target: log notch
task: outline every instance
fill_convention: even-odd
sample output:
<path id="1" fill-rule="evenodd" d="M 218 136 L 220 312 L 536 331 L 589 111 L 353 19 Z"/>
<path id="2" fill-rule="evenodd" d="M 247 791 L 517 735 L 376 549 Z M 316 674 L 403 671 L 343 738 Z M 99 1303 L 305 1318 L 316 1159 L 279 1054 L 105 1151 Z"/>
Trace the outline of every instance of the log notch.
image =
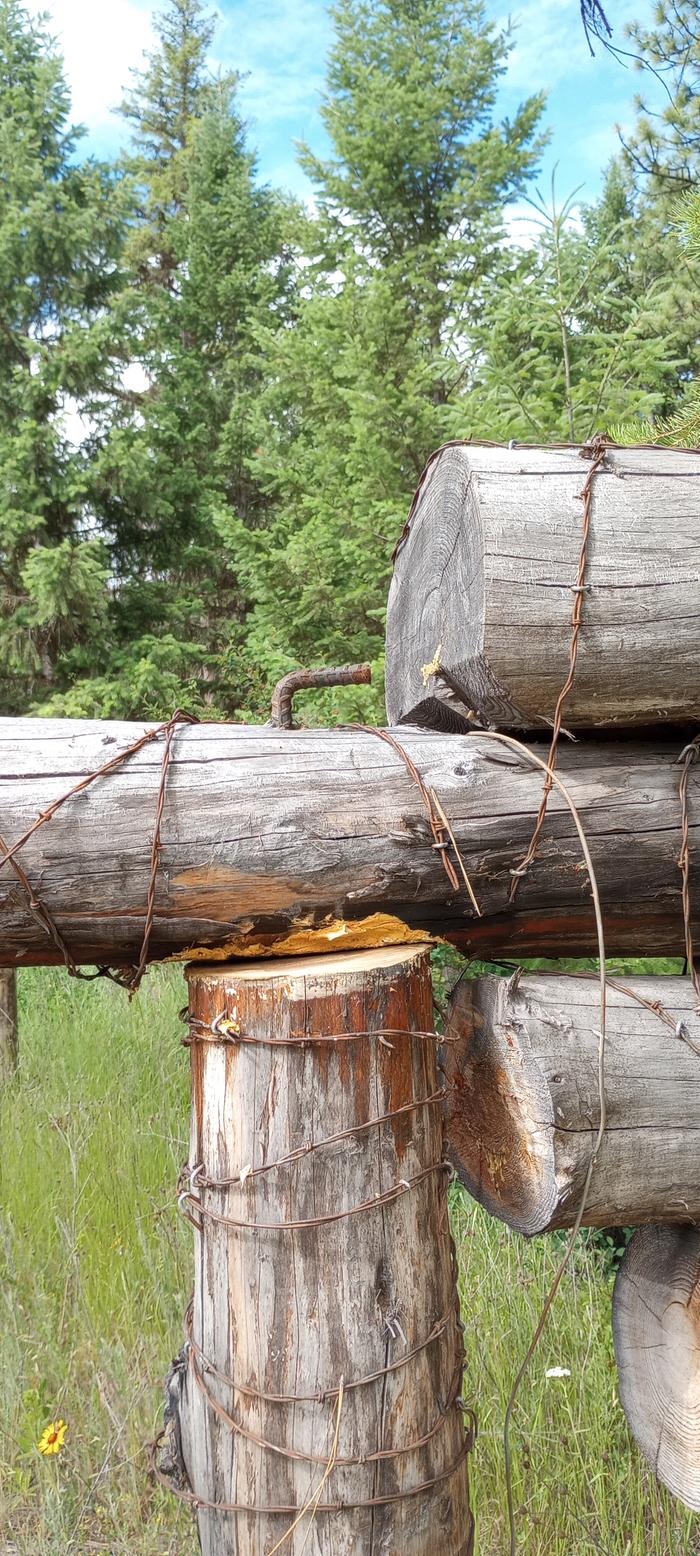
<path id="1" fill-rule="evenodd" d="M 599 987 L 596 978 L 546 974 L 507 978 L 487 977 L 463 981 L 456 991 L 448 1026 L 447 1073 L 452 1088 L 447 1101 L 448 1148 L 463 1182 L 482 1205 L 512 1227 L 528 1235 L 574 1224 L 599 1122 L 598 1079 Z M 588 1194 L 584 1225 L 602 1226 L 700 1218 L 700 1024 L 691 980 L 671 977 L 615 979 L 607 991 L 605 1086 L 607 1105 L 607 1127 Z M 658 1001 L 668 1014 L 669 1025 L 649 1006 Z M 679 1023 L 686 1039 L 675 1034 Z"/>
<path id="2" fill-rule="evenodd" d="M 189 968 L 193 1089 L 191 1164 L 205 1164 L 192 1192 L 206 1207 L 195 1250 L 195 1283 L 189 1361 L 181 1384 L 180 1431 L 188 1482 L 202 1501 L 295 1509 L 320 1500 L 314 1519 L 305 1516 L 284 1544 L 285 1556 L 351 1556 L 398 1551 L 404 1556 L 467 1556 L 472 1549 L 465 1429 L 459 1404 L 462 1350 L 453 1248 L 448 1225 L 440 1094 L 435 1041 L 407 1034 L 433 1029 L 429 952 L 419 947 L 247 966 Z M 260 1556 L 281 1541 L 296 1514 L 223 1514 L 201 1507 L 198 1516 L 203 1556 Z M 384 1043 L 375 1034 L 333 1043 L 329 1035 L 382 1030 L 395 1031 Z M 276 1231 L 261 1224 L 315 1220 L 321 1224 Z M 337 1427 L 337 1466 L 323 1479 Z M 229 1180 L 229 1187 L 205 1187 L 206 1179 Z M 231 1228 L 215 1215 L 244 1224 Z M 270 1394 L 297 1398 L 273 1403 Z M 275 1166 L 292 1151 L 295 1161 Z"/>
<path id="3" fill-rule="evenodd" d="M 552 794 L 537 864 L 521 884 L 514 912 L 508 905 L 512 870 L 519 865 L 530 841 L 542 793 L 542 775 L 483 735 L 451 736 L 407 728 L 397 734 L 449 817 L 481 908 L 477 920 L 466 891 L 454 891 L 443 869 L 421 798 L 399 755 L 374 733 L 362 730 L 292 731 L 213 725 L 178 729 L 168 775 L 150 955 L 248 956 L 306 954 L 444 935 L 477 955 L 578 955 L 597 950 L 590 892 L 573 823 L 559 793 Z M 665 743 L 562 743 L 559 766 L 582 816 L 599 878 L 609 952 L 633 954 L 684 954 L 680 885 L 679 737 Z M 30 838 L 19 855 L 30 882 L 50 910 L 79 962 L 133 963 L 141 951 L 163 747 L 162 737 L 72 799 Z M 0 836 L 15 843 L 53 801 L 144 734 L 140 725 L 39 719 L 0 721 Z M 0 865 L 0 964 L 59 962 L 60 955 L 8 865 Z M 700 843 L 700 765 L 689 777 L 690 847 Z M 693 893 L 695 935 L 700 937 L 700 895 Z"/>
<path id="4" fill-rule="evenodd" d="M 0 968 L 0 1088 L 16 1075 L 18 1064 L 17 976 L 13 970 Z"/>
<path id="5" fill-rule="evenodd" d="M 473 709 L 495 725 L 536 730 L 551 720 L 569 665 L 572 604 L 582 538 L 582 490 L 589 467 L 577 449 L 475 447 L 447 446 L 428 467 L 412 516 L 409 533 L 399 550 L 388 604 L 386 685 L 388 718 L 444 726 L 451 714 Z M 677 450 L 611 449 L 594 479 L 585 603 L 575 682 L 564 716 L 568 727 L 684 722 L 700 717 L 700 455 Z M 438 677 L 422 675 L 437 654 L 442 667 L 463 690 L 461 702 Z"/>
<path id="6" fill-rule="evenodd" d="M 695 1512 L 700 1512 L 700 1230 L 696 1227 L 649 1226 L 635 1232 L 618 1271 L 613 1298 L 612 1319 L 622 1405 L 635 1439 L 658 1479 Z"/>

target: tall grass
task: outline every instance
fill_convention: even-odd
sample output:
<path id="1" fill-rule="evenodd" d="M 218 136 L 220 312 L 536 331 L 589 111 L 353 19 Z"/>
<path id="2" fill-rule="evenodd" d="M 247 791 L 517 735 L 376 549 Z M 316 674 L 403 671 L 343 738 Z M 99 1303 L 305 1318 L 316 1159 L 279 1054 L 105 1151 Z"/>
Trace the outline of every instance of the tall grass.
<path id="1" fill-rule="evenodd" d="M 149 1485 L 143 1448 L 160 1423 L 162 1378 L 181 1343 L 181 1324 L 191 1279 L 191 1236 L 174 1211 L 174 1183 L 188 1148 L 188 1074 L 177 1011 L 184 998 L 180 973 L 152 971 L 132 1005 L 113 985 L 75 983 L 59 972 L 40 970 L 20 977 L 20 1075 L 0 1104 L 0 1556 L 74 1556 L 195 1556 L 197 1544 L 189 1512 Z M 631 1443 L 617 1398 L 610 1330 L 611 1277 L 599 1250 L 584 1243 L 561 1293 L 517 1408 L 513 1432 L 520 1548 L 528 1556 L 694 1556 L 700 1553 L 700 1522 L 661 1492 Z M 550 1238 L 526 1243 L 488 1219 L 458 1191 L 452 1201 L 470 1363 L 464 1392 L 476 1404 L 480 1425 L 473 1475 L 479 1556 L 503 1556 L 507 1545 L 501 1426 L 511 1380 L 531 1334 L 560 1250 Z M 43 1459 L 36 1446 L 44 1425 L 60 1415 L 70 1423 L 66 1448 L 56 1459 Z M 569 1378 L 546 1378 L 552 1365 L 570 1369 Z"/>

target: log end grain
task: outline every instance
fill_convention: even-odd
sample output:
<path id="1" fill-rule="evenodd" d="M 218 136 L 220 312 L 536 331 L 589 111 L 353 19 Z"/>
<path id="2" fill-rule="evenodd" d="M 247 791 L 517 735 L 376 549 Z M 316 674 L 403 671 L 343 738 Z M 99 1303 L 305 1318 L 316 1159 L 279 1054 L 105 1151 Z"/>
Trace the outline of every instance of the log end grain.
<path id="1" fill-rule="evenodd" d="M 453 1001 L 447 1031 L 445 1066 L 447 1087 L 446 1120 L 448 1151 L 462 1183 L 484 1208 L 524 1234 L 538 1233 L 548 1225 L 556 1207 L 553 1140 L 554 1122 L 551 1098 L 530 1053 L 526 1035 L 507 1017 L 508 987 L 505 979 L 493 978 L 460 983 Z M 478 995 L 487 982 L 490 996 L 482 1005 Z"/>
<path id="2" fill-rule="evenodd" d="M 598 977 L 537 973 L 514 978 L 484 977 L 463 981 L 456 991 L 447 1028 L 447 1131 L 450 1151 L 463 1183 L 488 1210 L 527 1235 L 573 1225 L 579 1211 L 594 1149 L 597 1156 L 584 1202 L 583 1225 L 603 1226 L 686 1221 L 700 1215 L 700 1020 L 691 979 L 671 976 L 608 979 L 606 993 L 605 1091 L 608 1121 L 600 1147 L 596 1148 L 599 1120 L 600 991 Z"/>
<path id="3" fill-rule="evenodd" d="M 613 1330 L 622 1404 L 634 1437 L 660 1482 L 695 1512 L 700 1512 L 700 1229 L 695 1226 L 647 1226 L 635 1232 L 618 1271 L 613 1300 Z"/>
<path id="4" fill-rule="evenodd" d="M 681 724 L 700 716 L 700 610 L 700 457 L 681 450 L 610 449 L 591 479 L 587 504 L 582 500 L 592 466 L 586 450 L 575 448 L 504 448 L 462 444 L 439 449 L 424 474 L 397 557 L 387 615 L 386 695 L 390 721 L 445 725 L 440 703 L 450 716 L 472 710 L 487 724 L 542 732 L 550 724 L 569 669 L 575 592 L 583 587 L 575 676 L 566 705 L 565 723 L 571 728 Z M 590 513 L 590 526 L 583 560 L 584 513 Z"/>

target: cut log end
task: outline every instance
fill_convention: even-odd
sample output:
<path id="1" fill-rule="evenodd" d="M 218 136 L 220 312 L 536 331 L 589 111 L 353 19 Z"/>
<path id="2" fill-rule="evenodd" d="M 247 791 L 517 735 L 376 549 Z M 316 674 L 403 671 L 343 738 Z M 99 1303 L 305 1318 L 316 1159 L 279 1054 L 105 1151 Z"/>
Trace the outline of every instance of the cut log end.
<path id="1" fill-rule="evenodd" d="M 516 1230 L 529 1235 L 573 1225 L 580 1207 L 600 1119 L 599 1078 L 600 991 L 597 978 L 532 973 L 517 980 L 493 977 L 464 980 L 457 988 L 447 1029 L 447 1132 L 451 1157 L 463 1182 L 481 1204 Z M 700 1215 L 700 1162 L 697 1145 L 700 1123 L 700 1026 L 692 982 L 682 977 L 634 978 L 608 981 L 605 1072 L 607 1124 L 586 1196 L 583 1225 L 603 1226 L 686 1221 Z"/>
<path id="2" fill-rule="evenodd" d="M 445 1056 L 446 1092 L 446 1124 L 449 1154 L 461 1181 L 484 1208 L 526 1235 L 541 1231 L 550 1222 L 555 1206 L 552 1104 L 536 1068 L 512 1031 L 505 1031 L 501 1025 L 509 995 L 505 979 L 491 978 L 460 984 L 452 1007 Z M 479 997 L 488 990 L 489 1006 Z"/>
<path id="3" fill-rule="evenodd" d="M 404 965 L 421 956 L 431 949 L 429 941 L 404 946 L 381 946 L 355 951 L 340 952 L 336 955 L 296 956 L 257 962 L 227 963 L 197 961 L 185 969 L 188 979 L 242 983 L 284 979 L 289 980 L 317 976 L 325 978 L 338 974 L 364 973 Z"/>
<path id="4" fill-rule="evenodd" d="M 698 455 L 676 450 L 610 449 L 593 479 L 590 537 L 584 574 L 579 576 L 583 518 L 582 489 L 591 468 L 576 448 L 505 449 L 450 444 L 436 454 L 424 477 L 397 560 L 388 603 L 386 689 L 389 719 L 450 727 L 449 721 L 474 709 L 487 723 L 544 732 L 553 717 L 571 657 L 573 591 L 586 587 L 575 678 L 564 719 L 569 727 L 633 726 L 698 719 L 700 650 L 697 604 L 700 522 Z M 675 523 L 679 500 L 683 503 L 684 525 Z"/>
<path id="5" fill-rule="evenodd" d="M 661 1483 L 691 1509 L 700 1513 L 700 1228 L 693 1226 L 649 1226 L 636 1231 L 618 1271 L 613 1300 L 613 1329 L 622 1403 L 633 1436 Z"/>

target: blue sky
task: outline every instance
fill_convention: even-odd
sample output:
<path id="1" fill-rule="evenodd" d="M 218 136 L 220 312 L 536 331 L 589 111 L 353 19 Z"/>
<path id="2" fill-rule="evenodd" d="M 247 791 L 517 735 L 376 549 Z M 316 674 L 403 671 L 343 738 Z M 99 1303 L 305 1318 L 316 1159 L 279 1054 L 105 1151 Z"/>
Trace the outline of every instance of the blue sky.
<path id="1" fill-rule="evenodd" d="M 500 111 L 510 115 L 527 94 L 542 87 L 549 93 L 546 121 L 553 134 L 544 165 L 541 185 L 547 188 L 552 168 L 557 163 L 557 193 L 561 199 L 582 183 L 581 198 L 593 197 L 600 186 L 601 171 L 616 148 L 615 123 L 631 124 L 633 97 L 641 77 L 599 48 L 591 60 L 581 26 L 578 0 L 516 0 L 510 13 L 514 29 L 514 49 L 501 93 Z M 324 0 L 221 0 L 213 8 L 220 18 L 215 47 L 216 62 L 248 73 L 241 95 L 263 178 L 304 195 L 309 187 L 295 160 L 294 141 L 304 138 L 323 153 L 325 138 L 319 115 L 325 59 L 332 40 L 332 23 Z M 138 66 L 153 42 L 152 17 L 159 7 L 155 0 L 31 0 L 33 9 L 47 11 L 64 54 L 73 93 L 75 118 L 88 125 L 91 147 L 103 154 L 118 146 L 123 128 L 111 113 L 132 66 Z M 624 22 L 651 17 L 652 0 L 609 0 L 608 11 L 615 28 L 615 42 L 625 47 Z M 487 0 L 488 15 L 503 25 L 508 14 L 496 0 Z"/>

